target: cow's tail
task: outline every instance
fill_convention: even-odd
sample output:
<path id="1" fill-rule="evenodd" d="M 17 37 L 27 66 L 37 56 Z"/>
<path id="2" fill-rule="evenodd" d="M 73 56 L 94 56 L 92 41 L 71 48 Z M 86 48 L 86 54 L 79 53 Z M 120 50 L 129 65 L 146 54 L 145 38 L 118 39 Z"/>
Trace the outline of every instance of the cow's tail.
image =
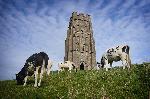
<path id="1" fill-rule="evenodd" d="M 130 49 L 128 45 L 126 47 L 126 53 L 129 55 L 127 57 L 129 69 L 131 66 L 131 61 L 130 57 L 129 52 Z"/>
<path id="2" fill-rule="evenodd" d="M 131 60 L 129 54 L 128 55 L 128 61 L 129 69 L 131 66 Z"/>
<path id="3" fill-rule="evenodd" d="M 129 54 L 130 47 L 127 45 L 126 46 L 126 53 Z"/>

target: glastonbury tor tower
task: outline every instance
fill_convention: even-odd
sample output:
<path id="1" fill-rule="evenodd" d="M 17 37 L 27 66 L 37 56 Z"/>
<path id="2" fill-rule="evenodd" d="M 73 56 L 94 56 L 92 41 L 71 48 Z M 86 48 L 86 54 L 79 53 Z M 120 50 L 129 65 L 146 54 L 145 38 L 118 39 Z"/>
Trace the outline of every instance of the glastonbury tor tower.
<path id="1" fill-rule="evenodd" d="M 96 59 L 95 42 L 93 36 L 92 26 L 91 21 L 90 15 L 85 14 L 81 13 L 77 14 L 77 12 L 73 12 L 71 17 L 70 19 L 69 26 L 67 32 L 67 37 L 65 41 L 65 54 L 64 61 L 70 61 L 74 62 L 77 67 L 78 70 L 88 70 L 95 69 L 96 65 Z"/>

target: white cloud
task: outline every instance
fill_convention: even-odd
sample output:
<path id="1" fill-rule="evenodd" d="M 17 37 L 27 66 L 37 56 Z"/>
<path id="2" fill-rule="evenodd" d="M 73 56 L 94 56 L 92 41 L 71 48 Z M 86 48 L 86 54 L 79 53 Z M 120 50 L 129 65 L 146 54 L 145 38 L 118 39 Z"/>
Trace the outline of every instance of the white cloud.
<path id="1" fill-rule="evenodd" d="M 134 63 L 139 63 L 145 61 L 150 61 L 149 57 L 150 55 L 150 47 L 148 46 L 150 41 L 149 39 L 150 35 L 149 32 L 150 28 L 144 18 L 135 10 L 147 4 L 143 1 L 137 5 L 134 5 L 135 0 L 130 1 L 121 3 L 120 1 L 115 1 L 117 2 L 112 1 L 108 3 L 105 7 L 100 9 L 100 7 L 104 4 L 104 0 L 94 2 L 88 1 L 77 1 L 79 2 L 71 1 L 66 1 L 54 2 L 54 4 L 44 3 L 43 0 L 41 5 L 36 2 L 28 4 L 23 2 L 23 10 L 17 10 L 17 7 L 10 4 L 6 6 L 11 10 L 3 12 L 5 14 L 0 17 L 0 23 L 1 21 L 0 27 L 1 31 L 0 38 L 0 43 L 3 47 L 0 50 L 1 54 L 4 58 L 2 63 L 1 61 L 1 65 L 7 65 L 6 68 L 0 67 L 2 72 L 4 70 L 10 71 L 11 68 L 13 68 L 12 72 L 8 73 L 7 78 L 10 78 L 12 74 L 14 75 L 23 66 L 25 61 L 28 57 L 34 53 L 41 51 L 45 51 L 54 62 L 53 70 L 57 70 L 57 62 L 63 61 L 64 53 L 64 41 L 66 37 L 69 21 L 72 11 L 75 11 L 87 13 L 91 15 L 95 39 L 96 43 L 97 59 L 99 61 L 102 54 L 105 50 L 111 47 L 122 44 L 126 44 L 130 45 L 131 49 L 131 56 Z M 129 11 L 128 15 L 125 15 L 127 10 Z M 143 14 L 148 16 L 150 14 Z M 112 15 L 114 16 L 110 16 L 110 12 Z M 11 65 L 10 69 L 9 68 L 9 65 Z M 121 5 L 118 7 L 119 3 Z M 9 64 L 6 62 L 9 61 Z"/>

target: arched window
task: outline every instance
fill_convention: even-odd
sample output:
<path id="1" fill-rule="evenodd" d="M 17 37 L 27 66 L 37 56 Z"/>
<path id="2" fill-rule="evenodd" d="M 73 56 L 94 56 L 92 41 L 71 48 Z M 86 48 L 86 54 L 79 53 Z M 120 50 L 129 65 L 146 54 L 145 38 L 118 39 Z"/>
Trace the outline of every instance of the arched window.
<path id="1" fill-rule="evenodd" d="M 84 64 L 82 62 L 80 65 L 80 70 L 84 70 Z"/>
<path id="2" fill-rule="evenodd" d="M 83 45 L 82 51 L 86 50 L 85 49 Z"/>

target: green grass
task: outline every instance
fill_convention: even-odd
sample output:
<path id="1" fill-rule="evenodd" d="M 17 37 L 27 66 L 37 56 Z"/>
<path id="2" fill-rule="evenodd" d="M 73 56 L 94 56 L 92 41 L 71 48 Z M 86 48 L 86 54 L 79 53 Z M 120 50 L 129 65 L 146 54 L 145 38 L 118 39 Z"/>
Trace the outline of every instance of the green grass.
<path id="1" fill-rule="evenodd" d="M 16 85 L 16 81 L 14 80 L 0 81 L 0 99 L 31 99 L 35 98 L 44 99 L 55 99 L 60 98 L 69 99 L 67 98 L 76 99 L 92 99 L 90 98 L 98 99 L 102 98 L 113 99 L 148 99 L 150 88 L 150 63 L 142 63 L 144 64 L 140 64 L 132 65 L 132 69 L 130 70 L 119 68 L 114 68 L 106 72 L 105 70 L 94 71 L 81 71 L 69 73 L 69 72 L 54 73 L 49 76 L 44 75 L 44 78 L 43 78 L 41 87 L 37 88 L 33 87 L 34 83 L 34 79 L 32 77 L 28 80 L 28 84 L 24 87 L 20 85 Z"/>

